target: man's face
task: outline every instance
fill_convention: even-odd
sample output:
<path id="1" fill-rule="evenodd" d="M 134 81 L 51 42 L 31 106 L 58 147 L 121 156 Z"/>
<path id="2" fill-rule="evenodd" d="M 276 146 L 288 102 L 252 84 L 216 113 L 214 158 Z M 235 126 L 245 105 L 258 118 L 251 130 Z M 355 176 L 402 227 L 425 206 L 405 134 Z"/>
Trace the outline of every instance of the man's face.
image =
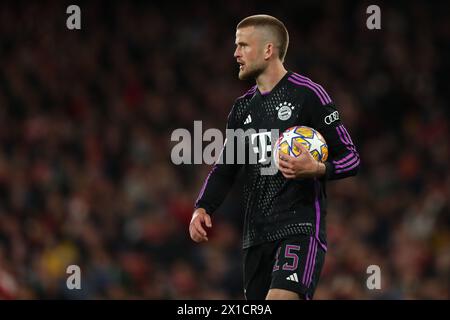
<path id="1" fill-rule="evenodd" d="M 234 55 L 239 65 L 239 79 L 244 80 L 253 79 L 263 72 L 267 64 L 264 58 L 264 43 L 262 37 L 262 32 L 251 25 L 250 27 L 239 28 L 236 33 L 236 48 Z"/>

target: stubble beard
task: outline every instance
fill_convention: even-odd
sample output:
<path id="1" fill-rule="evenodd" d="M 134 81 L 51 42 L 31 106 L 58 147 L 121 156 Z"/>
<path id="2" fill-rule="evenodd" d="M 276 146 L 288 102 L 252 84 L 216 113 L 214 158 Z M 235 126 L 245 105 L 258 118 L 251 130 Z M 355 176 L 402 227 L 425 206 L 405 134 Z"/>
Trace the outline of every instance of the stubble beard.
<path id="1" fill-rule="evenodd" d="M 245 71 L 240 70 L 238 76 L 240 80 L 253 80 L 257 78 L 264 70 L 263 66 L 254 66 L 254 67 L 249 69 Z"/>

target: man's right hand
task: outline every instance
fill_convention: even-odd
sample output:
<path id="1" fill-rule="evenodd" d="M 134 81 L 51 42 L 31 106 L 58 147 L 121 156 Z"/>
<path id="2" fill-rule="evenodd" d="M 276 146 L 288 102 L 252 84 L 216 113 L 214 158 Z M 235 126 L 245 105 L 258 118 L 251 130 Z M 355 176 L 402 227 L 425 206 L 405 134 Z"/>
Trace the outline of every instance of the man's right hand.
<path id="1" fill-rule="evenodd" d="M 209 214 L 202 208 L 198 208 L 198 209 L 194 211 L 190 224 L 189 229 L 190 235 L 192 240 L 198 243 L 208 241 L 207 233 L 202 225 L 206 225 L 208 228 L 212 228 L 211 218 Z"/>

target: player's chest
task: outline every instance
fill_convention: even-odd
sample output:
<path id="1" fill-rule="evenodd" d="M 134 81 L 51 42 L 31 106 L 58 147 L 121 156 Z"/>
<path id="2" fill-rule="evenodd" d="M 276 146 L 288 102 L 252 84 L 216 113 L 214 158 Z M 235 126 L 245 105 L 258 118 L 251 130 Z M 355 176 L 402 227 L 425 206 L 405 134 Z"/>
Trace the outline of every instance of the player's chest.
<path id="1" fill-rule="evenodd" d="M 302 116 L 303 104 L 303 99 L 287 94 L 282 94 L 278 93 L 266 97 L 259 95 L 257 95 L 250 100 L 243 113 L 241 119 L 241 125 L 244 130 L 251 129 L 260 130 L 267 129 L 265 130 L 278 129 L 282 131 L 294 125 L 301 125 L 304 120 Z"/>

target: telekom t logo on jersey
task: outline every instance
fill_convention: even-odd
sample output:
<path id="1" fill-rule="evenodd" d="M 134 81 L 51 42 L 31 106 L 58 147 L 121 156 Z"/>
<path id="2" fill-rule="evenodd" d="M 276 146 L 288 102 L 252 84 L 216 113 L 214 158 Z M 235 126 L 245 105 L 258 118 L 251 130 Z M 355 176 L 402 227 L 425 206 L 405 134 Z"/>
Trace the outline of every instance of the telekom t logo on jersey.
<path id="1" fill-rule="evenodd" d="M 270 132 L 255 133 L 250 135 L 251 139 L 251 142 L 253 146 L 253 152 L 259 154 L 259 157 L 258 162 L 261 163 L 265 163 L 269 160 L 266 158 L 269 153 L 270 155 L 272 150 L 271 137 L 271 132 L 269 131 Z M 256 139 L 258 140 L 256 143 Z"/>
<path id="2" fill-rule="evenodd" d="M 279 136 L 279 129 L 257 131 L 251 128 L 244 131 L 243 129 L 227 129 L 225 139 L 221 130 L 214 128 L 210 128 L 203 132 L 202 121 L 194 121 L 194 126 L 193 135 L 189 130 L 182 128 L 175 129 L 171 136 L 171 141 L 178 143 L 172 147 L 171 156 L 172 163 L 177 165 L 184 164 L 213 164 L 217 163 L 236 164 L 261 164 L 261 175 L 271 175 L 276 174 L 278 170 L 272 156 L 272 141 L 276 141 Z M 210 142 L 208 145 L 204 146 L 204 142 Z M 224 145 L 226 145 L 226 151 L 223 155 L 224 149 Z"/>

